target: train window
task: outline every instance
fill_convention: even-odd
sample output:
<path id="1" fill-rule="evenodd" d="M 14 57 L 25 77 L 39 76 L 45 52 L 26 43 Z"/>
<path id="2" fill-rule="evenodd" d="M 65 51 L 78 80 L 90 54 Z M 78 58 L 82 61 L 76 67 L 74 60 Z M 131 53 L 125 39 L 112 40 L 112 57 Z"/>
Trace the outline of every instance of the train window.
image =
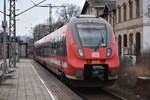
<path id="1" fill-rule="evenodd" d="M 63 45 L 63 49 L 62 47 L 63 51 L 62 49 L 63 53 L 62 52 L 63 56 L 67 56 L 66 43 L 66 37 L 64 35 L 62 39 L 63 39 L 63 43 L 62 41 Z"/>
<path id="2" fill-rule="evenodd" d="M 61 39 L 60 46 L 63 47 L 63 37 L 61 37 Z"/>
<path id="3" fill-rule="evenodd" d="M 60 48 L 60 37 L 58 37 L 58 48 Z"/>
<path id="4" fill-rule="evenodd" d="M 55 45 L 57 45 L 55 40 L 54 39 L 54 43 L 53 46 L 54 44 L 54 48 L 55 50 L 57 46 Z"/>
<path id="5" fill-rule="evenodd" d="M 54 47 L 54 38 L 52 41 L 52 47 L 54 50 L 55 45 Z"/>
<path id="6" fill-rule="evenodd" d="M 39 56 L 48 57 L 49 55 L 54 56 L 66 56 L 67 55 L 66 48 L 66 37 L 63 35 L 58 37 L 56 39 L 56 36 L 54 40 L 54 38 L 50 40 L 49 45 L 47 46 L 40 47 L 40 48 L 39 52 L 41 53 L 37 53 L 41 55 Z"/>
<path id="7" fill-rule="evenodd" d="M 78 32 L 80 41 L 82 46 L 87 47 L 97 47 L 97 46 L 101 47 L 106 46 L 106 31 L 107 33 L 106 28 L 107 27 L 103 24 L 78 24 L 77 27 Z"/>

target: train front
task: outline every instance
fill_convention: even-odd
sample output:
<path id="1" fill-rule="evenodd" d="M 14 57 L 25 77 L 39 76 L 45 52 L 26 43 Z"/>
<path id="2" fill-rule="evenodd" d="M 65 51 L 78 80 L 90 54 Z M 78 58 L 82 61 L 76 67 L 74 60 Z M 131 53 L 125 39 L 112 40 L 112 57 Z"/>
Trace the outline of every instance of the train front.
<path id="1" fill-rule="evenodd" d="M 118 75 L 120 67 L 120 63 L 118 55 L 118 52 L 116 47 L 115 38 L 113 31 L 110 24 L 108 24 L 105 20 L 101 18 L 85 17 L 76 17 L 78 18 L 74 18 L 70 21 L 69 26 L 67 30 L 67 57 L 68 67 L 64 69 L 67 78 L 72 80 L 72 82 L 76 84 L 74 85 L 85 86 L 108 86 L 113 84 L 114 82 L 118 77 Z"/>

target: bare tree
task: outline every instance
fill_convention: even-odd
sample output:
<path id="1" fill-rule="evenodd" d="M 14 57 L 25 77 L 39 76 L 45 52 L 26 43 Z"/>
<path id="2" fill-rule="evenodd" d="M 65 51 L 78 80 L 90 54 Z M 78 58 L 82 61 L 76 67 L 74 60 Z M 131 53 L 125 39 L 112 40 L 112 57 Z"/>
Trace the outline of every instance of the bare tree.
<path id="1" fill-rule="evenodd" d="M 34 41 L 36 41 L 49 34 L 50 30 L 50 26 L 48 25 L 42 24 L 38 24 L 40 25 L 36 25 L 33 30 L 33 33 Z M 51 27 L 52 27 L 52 26 L 51 25 Z"/>
<path id="2" fill-rule="evenodd" d="M 80 12 L 80 7 L 76 5 L 70 4 L 64 4 L 61 6 L 66 6 L 65 9 L 57 10 L 56 13 L 57 13 L 59 18 L 58 19 L 58 20 L 62 20 L 64 22 L 68 21 L 71 17 L 78 15 Z"/>
<path id="3" fill-rule="evenodd" d="M 71 17 L 78 15 L 80 12 L 80 8 L 78 6 L 71 4 L 64 4 L 61 6 L 66 6 L 65 9 L 57 10 L 56 13 L 58 14 L 58 18 L 57 21 L 50 26 L 49 25 L 47 22 L 48 25 L 44 24 L 40 24 L 35 26 L 33 32 L 34 41 L 36 41 L 47 35 L 55 30 L 56 30 L 64 25 L 64 23 L 68 21 Z"/>
<path id="4" fill-rule="evenodd" d="M 56 30 L 64 25 L 64 21 L 62 20 L 57 20 L 53 25 L 54 30 Z"/>

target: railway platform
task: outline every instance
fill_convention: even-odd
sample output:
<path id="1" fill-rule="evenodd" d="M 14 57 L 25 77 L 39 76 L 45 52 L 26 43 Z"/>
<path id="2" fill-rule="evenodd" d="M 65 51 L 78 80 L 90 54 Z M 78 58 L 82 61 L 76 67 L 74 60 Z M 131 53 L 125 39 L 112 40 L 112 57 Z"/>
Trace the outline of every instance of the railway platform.
<path id="1" fill-rule="evenodd" d="M 62 90 L 64 89 L 60 89 L 66 86 L 56 86 L 60 83 L 58 82 L 53 82 L 56 80 L 52 80 L 55 78 L 51 78 L 45 81 L 46 80 L 43 80 L 39 74 L 40 73 L 45 73 L 38 70 L 37 72 L 37 68 L 38 64 L 36 65 L 34 61 L 33 60 L 25 59 L 21 59 L 19 63 L 17 65 L 16 71 L 5 80 L 5 78 L 4 78 L 2 83 L 0 86 L 0 100 L 74 100 L 70 98 L 72 96 L 67 96 Z M 46 81 L 50 82 L 47 85 Z M 45 78 L 49 76 L 44 76 Z M 73 96 L 74 96 L 74 94 L 70 94 Z M 34 62 L 34 64 L 32 63 Z"/>

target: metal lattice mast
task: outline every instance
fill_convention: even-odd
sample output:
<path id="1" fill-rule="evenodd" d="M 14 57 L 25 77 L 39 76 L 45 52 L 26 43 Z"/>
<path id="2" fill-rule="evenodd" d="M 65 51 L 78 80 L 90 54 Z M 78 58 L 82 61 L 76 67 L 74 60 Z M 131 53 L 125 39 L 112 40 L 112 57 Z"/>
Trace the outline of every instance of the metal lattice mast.
<path id="1" fill-rule="evenodd" d="M 3 34 L 3 58 L 5 70 L 5 74 L 8 73 L 8 68 L 6 60 L 7 58 L 7 45 L 6 47 L 7 43 L 5 42 L 7 42 L 6 38 L 7 34 L 7 30 L 6 32 L 7 27 L 6 14 L 6 0 L 4 0 L 4 19 L 2 23 L 3 31 L 4 31 Z"/>
<path id="2" fill-rule="evenodd" d="M 16 46 L 15 48 L 16 42 L 15 44 L 16 34 L 16 12 L 15 14 L 16 8 L 16 0 L 9 0 L 10 5 L 9 14 L 10 18 L 9 16 L 9 64 L 11 67 L 11 62 L 15 68 L 16 66 L 16 48 L 15 50 Z"/>
<path id="3" fill-rule="evenodd" d="M 52 31 L 52 27 L 51 29 L 52 25 L 52 4 L 49 4 L 49 22 L 50 26 L 49 24 L 50 28 L 50 33 Z"/>

